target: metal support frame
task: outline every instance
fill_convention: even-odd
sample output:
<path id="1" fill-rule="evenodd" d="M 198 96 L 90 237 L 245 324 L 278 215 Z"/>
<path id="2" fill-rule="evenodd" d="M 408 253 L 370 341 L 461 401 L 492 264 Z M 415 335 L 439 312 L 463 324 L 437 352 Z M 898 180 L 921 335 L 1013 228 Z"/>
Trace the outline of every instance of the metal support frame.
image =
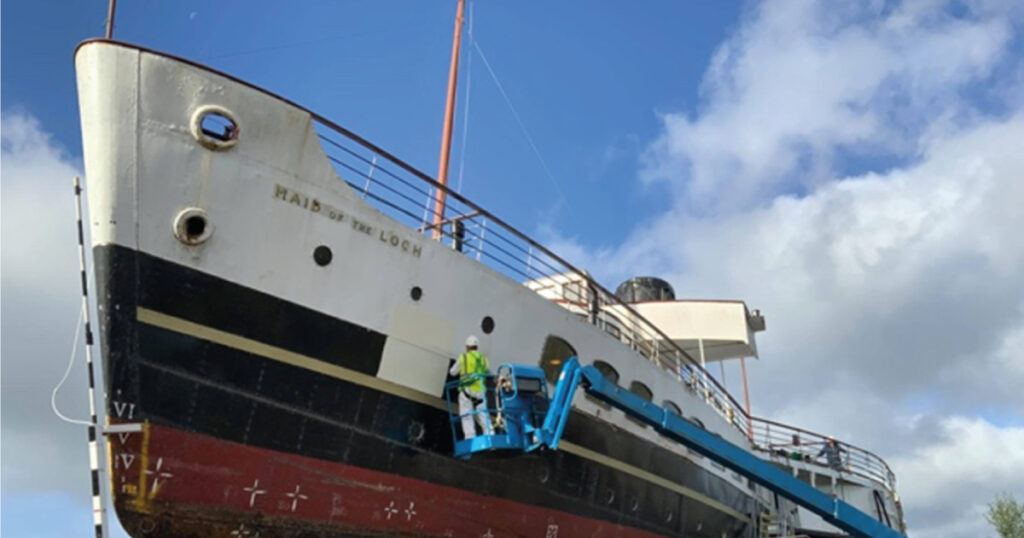
<path id="1" fill-rule="evenodd" d="M 88 379 L 88 394 L 90 414 L 90 423 L 88 427 L 88 444 L 91 478 L 94 532 L 96 538 L 107 538 L 108 530 L 106 512 L 107 500 L 106 489 L 104 488 L 106 471 L 100 464 L 105 461 L 100 449 L 97 430 L 106 420 L 101 421 L 97 412 L 95 381 L 98 377 L 98 369 L 93 359 L 93 340 L 89 312 L 87 267 L 82 216 L 82 191 L 80 178 L 75 176 L 73 182 L 76 205 L 77 229 L 80 270 L 82 302 L 81 306 L 84 323 L 85 345 Z"/>

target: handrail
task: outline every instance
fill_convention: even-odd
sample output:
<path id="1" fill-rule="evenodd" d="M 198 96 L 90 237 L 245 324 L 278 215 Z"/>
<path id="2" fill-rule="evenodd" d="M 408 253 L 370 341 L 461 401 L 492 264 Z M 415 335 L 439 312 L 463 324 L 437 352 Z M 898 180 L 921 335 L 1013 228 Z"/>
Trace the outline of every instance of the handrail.
<path id="1" fill-rule="evenodd" d="M 815 462 L 816 455 L 828 439 L 825 435 L 797 427 L 758 417 L 750 417 L 754 430 L 753 449 L 789 459 L 795 458 L 807 462 Z M 857 446 L 840 441 L 839 445 L 846 451 L 845 465 L 840 471 L 863 477 L 883 485 L 892 493 L 896 493 L 895 474 L 884 460 L 872 452 Z"/>

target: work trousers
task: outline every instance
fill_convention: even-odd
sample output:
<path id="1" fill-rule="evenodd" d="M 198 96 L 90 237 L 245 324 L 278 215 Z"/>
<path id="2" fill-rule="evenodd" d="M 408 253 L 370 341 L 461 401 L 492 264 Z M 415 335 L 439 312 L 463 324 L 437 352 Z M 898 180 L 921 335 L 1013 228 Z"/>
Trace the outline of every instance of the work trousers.
<path id="1" fill-rule="evenodd" d="M 471 389 L 460 389 L 458 396 L 459 412 L 461 419 L 461 425 L 464 436 L 464 439 L 471 439 L 477 435 L 474 423 L 474 415 L 473 411 L 478 411 L 475 414 L 476 422 L 479 423 L 483 431 L 487 434 L 491 434 L 490 420 L 485 411 L 486 407 L 482 396 L 478 391 Z"/>

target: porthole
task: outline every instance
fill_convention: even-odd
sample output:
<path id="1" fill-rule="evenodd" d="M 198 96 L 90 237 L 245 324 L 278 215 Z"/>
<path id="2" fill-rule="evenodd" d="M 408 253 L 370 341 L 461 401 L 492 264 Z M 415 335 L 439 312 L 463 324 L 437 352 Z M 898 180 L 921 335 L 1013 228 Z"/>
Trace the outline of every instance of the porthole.
<path id="1" fill-rule="evenodd" d="M 418 421 L 414 421 L 409 424 L 407 431 L 407 435 L 409 442 L 415 445 L 419 444 L 425 438 L 425 427 L 423 423 Z"/>
<path id="2" fill-rule="evenodd" d="M 419 301 L 422 296 L 422 289 L 418 286 L 413 286 L 410 291 L 410 296 L 413 301 Z"/>
<path id="3" fill-rule="evenodd" d="M 194 137 L 200 144 L 209 149 L 217 151 L 229 149 L 237 143 L 240 131 L 238 124 L 231 112 L 224 108 L 216 105 L 207 105 L 199 108 L 193 114 L 191 122 L 191 130 Z"/>
<path id="4" fill-rule="evenodd" d="M 606 504 L 610 505 L 614 502 L 615 498 L 615 493 L 613 489 L 610 488 L 606 490 L 605 500 Z"/>
<path id="5" fill-rule="evenodd" d="M 212 234 L 213 228 L 207 216 L 205 211 L 199 208 L 187 208 L 178 213 L 175 218 L 173 224 L 173 232 L 176 238 L 184 244 L 192 246 L 197 245 L 207 240 Z"/>
<path id="6" fill-rule="evenodd" d="M 670 523 L 673 521 L 674 517 L 674 512 L 670 510 L 666 513 L 665 518 L 666 523 Z"/>
<path id="7" fill-rule="evenodd" d="M 481 330 L 486 334 L 491 334 L 495 327 L 495 323 L 492 317 L 489 316 L 485 316 L 482 321 L 481 326 Z"/>
<path id="8" fill-rule="evenodd" d="M 157 526 L 155 521 L 149 518 L 145 518 L 141 520 L 139 527 L 141 531 L 145 534 L 149 534 L 155 530 Z"/>
<path id="9" fill-rule="evenodd" d="M 321 244 L 315 248 L 313 252 L 313 258 L 316 264 L 320 266 L 327 266 L 332 260 L 333 254 L 330 248 Z"/>
<path id="10" fill-rule="evenodd" d="M 630 503 L 630 509 L 632 512 L 636 512 L 638 510 L 639 506 L 639 502 L 638 498 L 634 496 L 634 497 L 631 498 Z"/>

